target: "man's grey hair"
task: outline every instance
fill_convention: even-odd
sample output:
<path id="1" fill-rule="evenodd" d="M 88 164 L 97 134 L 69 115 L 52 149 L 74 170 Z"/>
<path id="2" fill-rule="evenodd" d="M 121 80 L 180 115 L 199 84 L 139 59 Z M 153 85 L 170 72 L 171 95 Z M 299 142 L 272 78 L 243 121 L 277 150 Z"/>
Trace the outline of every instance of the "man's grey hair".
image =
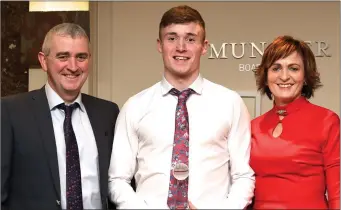
<path id="1" fill-rule="evenodd" d="M 77 38 L 86 38 L 89 42 L 89 46 L 90 48 L 90 43 L 89 38 L 85 31 L 80 25 L 73 23 L 61 23 L 63 24 L 59 24 L 50 29 L 46 35 L 42 46 L 42 51 L 46 57 L 48 54 L 49 56 L 50 50 L 51 41 L 54 35 L 63 36 L 72 36 L 70 37 L 74 39 Z"/>

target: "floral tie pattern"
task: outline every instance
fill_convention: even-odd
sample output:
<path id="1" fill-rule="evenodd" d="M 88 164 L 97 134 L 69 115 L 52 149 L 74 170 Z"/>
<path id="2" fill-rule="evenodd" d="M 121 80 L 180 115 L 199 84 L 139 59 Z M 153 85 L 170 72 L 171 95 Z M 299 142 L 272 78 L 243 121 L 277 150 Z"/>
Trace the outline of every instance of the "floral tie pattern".
<path id="1" fill-rule="evenodd" d="M 177 180 L 173 175 L 173 169 L 177 163 L 183 163 L 189 166 L 188 155 L 189 157 L 189 127 L 188 114 L 186 104 L 186 102 L 189 97 L 195 91 L 191 89 L 187 89 L 181 92 L 173 88 L 170 90 L 170 94 L 178 96 L 178 103 L 176 108 L 175 123 L 175 129 L 171 167 L 170 176 L 169 190 L 167 203 L 170 209 L 186 209 L 188 206 L 188 181 L 189 177 L 183 180 Z"/>
<path id="2" fill-rule="evenodd" d="M 79 156 L 78 147 L 74 131 L 72 126 L 71 119 L 72 113 L 74 109 L 78 107 L 78 103 L 75 103 L 67 107 L 65 104 L 61 104 L 57 107 L 65 111 L 65 118 L 63 128 L 64 126 L 64 132 L 66 148 L 66 207 L 67 210 L 83 210 L 82 190 L 81 177 L 80 163 Z"/>

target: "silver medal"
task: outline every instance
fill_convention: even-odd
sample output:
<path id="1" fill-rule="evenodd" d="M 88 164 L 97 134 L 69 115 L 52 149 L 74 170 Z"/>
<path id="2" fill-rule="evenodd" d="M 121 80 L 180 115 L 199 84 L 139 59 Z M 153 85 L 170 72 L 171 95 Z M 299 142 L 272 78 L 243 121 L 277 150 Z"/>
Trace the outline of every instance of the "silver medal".
<path id="1" fill-rule="evenodd" d="M 182 163 L 176 163 L 173 169 L 173 176 L 178 180 L 185 180 L 189 175 L 189 168 L 186 164 Z"/>

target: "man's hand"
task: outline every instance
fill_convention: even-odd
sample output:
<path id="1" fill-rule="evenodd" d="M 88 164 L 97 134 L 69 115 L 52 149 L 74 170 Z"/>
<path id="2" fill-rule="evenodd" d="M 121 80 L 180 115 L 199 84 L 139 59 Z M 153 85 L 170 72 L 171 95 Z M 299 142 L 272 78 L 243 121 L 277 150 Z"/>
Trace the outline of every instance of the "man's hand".
<path id="1" fill-rule="evenodd" d="M 192 201 L 188 201 L 189 209 L 194 210 L 198 209 L 190 202 Z"/>

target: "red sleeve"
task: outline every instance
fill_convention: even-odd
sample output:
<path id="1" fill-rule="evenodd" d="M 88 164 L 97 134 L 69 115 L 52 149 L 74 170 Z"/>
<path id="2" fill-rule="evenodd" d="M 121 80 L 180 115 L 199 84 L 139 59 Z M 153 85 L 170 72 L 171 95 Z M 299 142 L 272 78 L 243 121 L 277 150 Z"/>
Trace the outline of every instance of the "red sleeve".
<path id="1" fill-rule="evenodd" d="M 329 121 L 324 124 L 329 124 L 329 128 L 325 131 L 328 132 L 326 141 L 323 147 L 324 168 L 326 177 L 327 190 L 328 196 L 329 209 L 340 209 L 340 120 L 338 116 L 334 112 L 332 116 L 325 119 Z"/>

